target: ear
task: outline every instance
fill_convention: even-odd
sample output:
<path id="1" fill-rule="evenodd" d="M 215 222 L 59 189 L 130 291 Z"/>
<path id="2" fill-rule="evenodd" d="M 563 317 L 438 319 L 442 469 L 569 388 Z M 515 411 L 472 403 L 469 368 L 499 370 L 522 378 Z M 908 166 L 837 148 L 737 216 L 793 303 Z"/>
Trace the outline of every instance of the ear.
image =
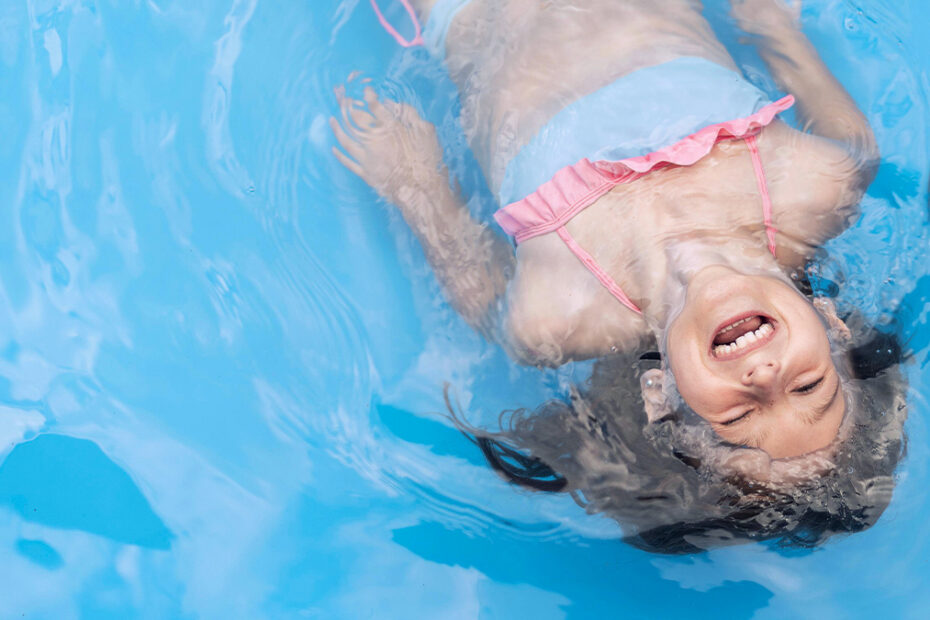
<path id="1" fill-rule="evenodd" d="M 655 423 L 666 415 L 669 411 L 668 402 L 663 389 L 663 382 L 664 376 L 661 370 L 657 369 L 649 369 L 640 376 L 641 392 L 647 417 L 649 423 Z"/>
<path id="2" fill-rule="evenodd" d="M 848 344 L 852 339 L 851 332 L 845 323 L 838 317 L 833 300 L 825 297 L 816 297 L 813 302 L 815 307 L 827 321 L 830 333 L 834 339 L 843 344 Z"/>

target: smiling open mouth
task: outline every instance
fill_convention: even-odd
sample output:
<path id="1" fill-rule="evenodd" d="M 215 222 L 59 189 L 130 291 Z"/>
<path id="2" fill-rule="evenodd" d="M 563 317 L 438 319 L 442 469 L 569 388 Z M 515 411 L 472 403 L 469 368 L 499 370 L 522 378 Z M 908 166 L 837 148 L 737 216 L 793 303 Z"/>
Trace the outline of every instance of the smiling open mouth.
<path id="1" fill-rule="evenodd" d="M 773 320 L 763 315 L 754 314 L 729 322 L 717 330 L 711 345 L 712 354 L 715 359 L 722 360 L 734 359 L 767 343 L 773 336 L 775 332 L 775 326 Z"/>

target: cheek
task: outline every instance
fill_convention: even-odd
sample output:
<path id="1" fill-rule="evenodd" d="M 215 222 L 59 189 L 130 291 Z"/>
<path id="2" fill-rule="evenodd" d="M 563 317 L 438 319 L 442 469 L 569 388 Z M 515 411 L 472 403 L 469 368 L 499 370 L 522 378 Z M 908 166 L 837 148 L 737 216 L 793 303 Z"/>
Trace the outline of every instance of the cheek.
<path id="1" fill-rule="evenodd" d="M 812 326 L 801 340 L 803 348 L 803 354 L 810 359 L 823 361 L 831 358 L 831 354 L 830 343 L 825 330 L 821 325 L 817 324 L 816 326 Z"/>
<path id="2" fill-rule="evenodd" d="M 670 368 L 675 375 L 692 373 L 703 367 L 701 351 L 695 332 L 689 321 L 683 325 L 684 321 L 677 321 L 667 334 L 666 353 Z"/>
<path id="3" fill-rule="evenodd" d="M 678 320 L 667 333 L 667 338 L 665 355 L 672 373 L 677 379 L 683 379 L 688 375 L 693 373 L 700 361 L 698 353 L 694 347 L 693 340 L 687 326 L 682 326 L 682 321 Z"/>
<path id="4" fill-rule="evenodd" d="M 799 336 L 801 341 L 807 345 L 809 351 L 819 351 L 824 350 L 829 353 L 829 340 L 827 334 L 827 328 L 824 324 L 819 314 L 811 307 L 805 305 L 795 309 L 794 315 L 790 320 Z"/>
<path id="5" fill-rule="evenodd" d="M 698 341 L 693 324 L 686 315 L 682 315 L 669 329 L 665 355 L 679 395 L 690 408 L 703 418 L 707 412 L 717 412 L 720 408 L 715 398 L 715 390 L 710 387 L 714 377 L 705 367 L 701 346 Z"/>
<path id="6" fill-rule="evenodd" d="M 703 417 L 706 412 L 714 408 L 713 398 L 715 390 L 709 388 L 711 378 L 697 359 L 693 356 L 685 354 L 679 350 L 677 355 L 669 351 L 669 369 L 674 379 L 675 386 L 680 396 L 690 408 Z"/>
<path id="7" fill-rule="evenodd" d="M 690 388 L 690 378 L 693 374 L 688 357 L 684 355 L 680 347 L 670 345 L 669 349 L 666 352 L 666 358 L 668 362 L 668 372 L 672 375 L 676 387 L 680 394 L 684 394 Z"/>

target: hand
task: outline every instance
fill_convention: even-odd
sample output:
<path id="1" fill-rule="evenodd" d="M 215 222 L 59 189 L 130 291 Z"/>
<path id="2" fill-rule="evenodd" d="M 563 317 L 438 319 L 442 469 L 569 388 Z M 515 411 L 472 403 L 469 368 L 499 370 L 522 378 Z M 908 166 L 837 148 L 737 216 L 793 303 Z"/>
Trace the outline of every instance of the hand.
<path id="1" fill-rule="evenodd" d="M 360 177 L 384 198 L 399 205 L 409 199 L 408 193 L 427 187 L 443 164 L 442 151 L 433 125 L 422 119 L 412 106 L 388 100 L 381 102 L 372 87 L 365 87 L 363 102 L 346 96 L 342 87 L 336 91 L 342 114 L 342 124 L 335 118 L 330 118 L 330 126 L 344 153 L 334 146 L 333 153 L 345 167 Z"/>
<path id="2" fill-rule="evenodd" d="M 764 36 L 775 33 L 786 28 L 796 30 L 800 27 L 801 0 L 730 0 L 731 6 L 731 14 L 736 20 L 739 27 L 749 34 Z"/>

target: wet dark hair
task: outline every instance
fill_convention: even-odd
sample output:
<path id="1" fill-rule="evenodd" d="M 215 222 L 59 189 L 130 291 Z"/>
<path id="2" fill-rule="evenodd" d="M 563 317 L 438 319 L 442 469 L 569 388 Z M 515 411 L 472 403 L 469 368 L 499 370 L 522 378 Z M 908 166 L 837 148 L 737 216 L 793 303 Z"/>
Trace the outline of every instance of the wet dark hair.
<path id="1" fill-rule="evenodd" d="M 533 410 L 504 412 L 500 431 L 491 432 L 466 425 L 447 396 L 447 403 L 459 428 L 479 447 L 491 467 L 514 484 L 537 491 L 568 493 L 589 512 L 609 515 L 621 524 L 626 542 L 647 551 L 671 554 L 691 553 L 740 542 L 771 540 L 782 546 L 811 548 L 834 535 L 862 531 L 874 524 L 890 502 L 895 468 L 905 453 L 905 380 L 898 366 L 904 356 L 895 336 L 864 327 L 855 317 L 847 317 L 859 344 L 847 351 L 853 376 L 845 384 L 849 404 L 846 424 L 853 425 L 848 437 L 836 448 L 832 470 L 799 483 L 775 486 L 716 471 L 708 462 L 701 442 L 715 442 L 719 449 L 739 449 L 717 440 L 708 426 L 689 410 L 675 411 L 655 423 L 647 422 L 639 386 L 641 372 L 658 364 L 658 354 L 629 357 L 620 355 L 599 360 L 586 384 L 575 390 L 570 402 L 550 401 Z"/>

